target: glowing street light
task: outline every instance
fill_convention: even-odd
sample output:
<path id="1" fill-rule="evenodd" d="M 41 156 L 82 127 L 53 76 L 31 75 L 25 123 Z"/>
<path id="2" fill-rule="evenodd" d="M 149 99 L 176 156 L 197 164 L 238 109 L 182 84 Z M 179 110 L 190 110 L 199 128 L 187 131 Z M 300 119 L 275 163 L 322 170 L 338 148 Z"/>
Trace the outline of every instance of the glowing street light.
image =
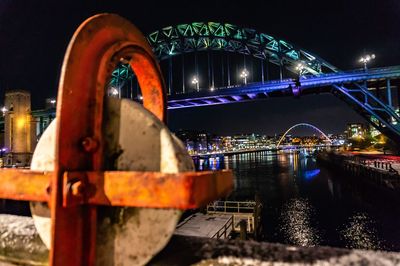
<path id="1" fill-rule="evenodd" d="M 119 93 L 117 89 L 118 88 L 112 87 L 111 86 L 110 92 L 112 96 L 117 96 Z"/>
<path id="2" fill-rule="evenodd" d="M 359 62 L 360 62 L 364 64 L 364 69 L 366 72 L 367 68 L 367 65 L 369 62 L 370 61 L 374 59 L 375 59 L 375 55 L 374 54 L 368 55 L 370 54 L 366 55 L 365 55 L 360 58 Z"/>
<path id="3" fill-rule="evenodd" d="M 214 91 L 214 87 L 210 87 L 210 90 L 211 92 Z"/>
<path id="4" fill-rule="evenodd" d="M 196 87 L 196 90 L 199 91 L 199 78 L 198 80 L 197 76 L 194 76 L 192 79 L 192 85 L 193 83 Z"/>
<path id="5" fill-rule="evenodd" d="M 6 107 L 4 105 L 1 109 L 1 110 L 3 114 L 4 117 L 6 115 L 4 114 L 8 111 Z"/>
<path id="6" fill-rule="evenodd" d="M 245 69 L 243 69 L 240 75 L 241 78 L 243 78 L 245 86 L 247 83 L 247 78 L 249 74 L 249 72 Z"/>

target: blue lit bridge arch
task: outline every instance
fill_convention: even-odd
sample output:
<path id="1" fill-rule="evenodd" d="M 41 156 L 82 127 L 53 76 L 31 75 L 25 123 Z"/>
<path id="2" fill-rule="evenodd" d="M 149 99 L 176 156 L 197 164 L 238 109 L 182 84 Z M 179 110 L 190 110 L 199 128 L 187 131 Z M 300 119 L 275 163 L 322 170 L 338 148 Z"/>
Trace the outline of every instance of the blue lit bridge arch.
<path id="1" fill-rule="evenodd" d="M 175 109 L 258 100 L 280 96 L 296 96 L 317 93 L 331 93 L 348 104 L 376 128 L 395 141 L 400 143 L 400 118 L 398 113 L 400 98 L 400 66 L 358 70 L 343 72 L 319 57 L 288 42 L 265 33 L 227 23 L 209 22 L 196 22 L 165 27 L 148 35 L 148 40 L 160 62 L 168 85 L 168 109 Z M 115 95 L 140 100 L 140 88 L 129 66 L 121 64 L 114 72 L 109 87 Z"/>
<path id="2" fill-rule="evenodd" d="M 316 131 L 322 135 L 326 140 L 327 141 L 331 144 L 332 144 L 332 142 L 330 138 L 322 131 L 317 127 L 311 124 L 307 123 L 299 123 L 294 125 L 288 129 L 286 131 L 279 140 L 276 146 L 277 150 L 281 144 L 281 143 L 285 138 L 288 133 L 294 129 L 298 127 L 307 127 L 312 129 Z"/>
<path id="3" fill-rule="evenodd" d="M 269 70 L 268 63 L 277 66 L 279 70 L 279 78 L 283 79 L 285 70 L 292 73 L 298 73 L 297 64 L 302 63 L 301 73 L 306 74 L 316 74 L 334 72 L 336 68 L 321 58 L 286 41 L 256 30 L 227 23 L 211 22 L 194 22 L 192 23 L 165 27 L 149 34 L 147 38 L 160 62 L 168 61 L 165 70 L 169 90 L 169 94 L 185 93 L 190 91 L 191 79 L 192 75 L 198 77 L 200 88 L 210 88 L 234 85 L 234 81 L 239 76 L 238 72 L 246 68 L 253 68 L 253 62 L 249 58 L 256 59 L 259 75 L 262 81 L 269 78 Z M 114 72 L 110 85 L 119 89 L 124 83 L 129 83 L 133 76 L 129 66 L 123 64 Z M 230 69 L 232 64 L 237 63 L 238 58 L 230 58 L 230 54 L 241 54 L 243 62 L 239 69 Z M 177 62 L 182 73 L 182 77 L 176 77 L 172 71 Z M 219 58 L 215 61 L 213 51 L 226 52 L 226 58 Z M 207 70 L 200 76 L 199 69 L 205 62 L 208 66 Z M 195 68 L 189 71 L 185 68 L 185 61 L 195 61 L 188 63 Z M 216 83 L 216 71 L 222 77 L 217 87 Z M 184 58 L 184 54 L 194 54 L 193 58 Z M 179 90 L 173 80 L 179 80 Z M 181 55 L 181 60 L 175 60 L 178 55 Z M 216 64 L 220 65 L 217 70 Z M 253 75 L 254 70 L 249 75 Z"/>

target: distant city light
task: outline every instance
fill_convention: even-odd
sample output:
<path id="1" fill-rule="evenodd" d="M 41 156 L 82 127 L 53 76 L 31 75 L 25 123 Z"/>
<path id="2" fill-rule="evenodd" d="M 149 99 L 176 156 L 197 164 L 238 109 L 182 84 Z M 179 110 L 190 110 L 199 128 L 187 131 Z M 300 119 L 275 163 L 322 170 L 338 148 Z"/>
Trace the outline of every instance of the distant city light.
<path id="1" fill-rule="evenodd" d="M 243 69 L 240 75 L 241 79 L 242 77 L 244 81 L 244 84 L 247 84 L 247 78 L 249 74 L 248 70 L 247 69 Z"/>
<path id="2" fill-rule="evenodd" d="M 210 87 L 210 91 L 214 91 L 214 87 Z"/>
<path id="3" fill-rule="evenodd" d="M 51 99 L 50 102 L 51 104 L 55 104 L 56 102 L 56 100 L 55 99 Z"/>
<path id="4" fill-rule="evenodd" d="M 138 99 L 141 100 L 143 100 L 143 96 L 142 95 L 138 95 Z"/>

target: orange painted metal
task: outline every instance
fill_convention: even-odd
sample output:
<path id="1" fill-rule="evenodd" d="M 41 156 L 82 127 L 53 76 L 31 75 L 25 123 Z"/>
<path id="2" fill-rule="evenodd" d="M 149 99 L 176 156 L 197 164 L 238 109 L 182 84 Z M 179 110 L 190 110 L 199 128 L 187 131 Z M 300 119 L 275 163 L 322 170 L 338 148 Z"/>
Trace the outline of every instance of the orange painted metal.
<path id="1" fill-rule="evenodd" d="M 121 60 L 130 62 L 138 77 L 142 92 L 145 106 L 159 118 L 165 121 L 165 96 L 164 82 L 157 63 L 145 38 L 130 22 L 116 15 L 108 14 L 101 14 L 92 17 L 85 21 L 76 31 L 67 49 L 60 78 L 57 111 L 57 138 L 55 174 L 52 181 L 51 207 L 52 227 L 52 248 L 50 252 L 50 264 L 55 265 L 94 265 L 96 240 L 96 207 L 88 205 L 70 204 L 67 208 L 64 199 L 70 189 L 79 190 L 80 184 L 76 184 L 74 180 L 69 183 L 64 183 L 63 175 L 67 171 L 102 171 L 103 163 L 102 118 L 103 110 L 103 100 L 105 96 L 105 87 L 112 72 Z M 94 150 L 92 143 L 96 143 Z"/>
<path id="2" fill-rule="evenodd" d="M 0 198 L 16 200 L 33 201 L 40 201 L 45 202 L 49 200 L 50 194 L 50 181 L 53 174 L 52 172 L 36 172 L 27 170 L 11 169 L 0 170 L 0 180 L 1 184 L 0 189 Z"/>
<path id="3" fill-rule="evenodd" d="M 100 205 L 163 208 L 189 209 L 201 207 L 218 197 L 222 197 L 228 194 L 233 187 L 232 174 L 230 170 L 217 171 L 189 172 L 170 174 L 155 172 L 117 171 L 65 172 L 63 176 L 65 187 L 63 198 L 63 207 L 69 207 L 85 204 Z M 42 172 L 14 170 L 1 170 L 2 185 L 0 189 L 0 198 L 5 198 L 17 200 L 39 201 L 46 202 L 49 198 L 49 185 L 53 172 Z"/>
<path id="4" fill-rule="evenodd" d="M 169 174 L 157 172 L 113 171 L 97 172 L 69 172 L 65 174 L 66 179 L 77 180 L 81 177 L 87 178 L 87 183 L 83 185 L 81 190 L 73 192 L 72 187 L 69 192 L 69 199 L 74 205 L 79 200 L 81 204 L 86 203 L 100 205 L 125 206 L 139 207 L 160 208 L 192 209 L 203 206 L 216 198 L 225 196 L 233 189 L 232 173 L 229 169 L 222 171 L 188 172 L 173 174 Z M 67 201 L 67 205 L 71 202 Z"/>

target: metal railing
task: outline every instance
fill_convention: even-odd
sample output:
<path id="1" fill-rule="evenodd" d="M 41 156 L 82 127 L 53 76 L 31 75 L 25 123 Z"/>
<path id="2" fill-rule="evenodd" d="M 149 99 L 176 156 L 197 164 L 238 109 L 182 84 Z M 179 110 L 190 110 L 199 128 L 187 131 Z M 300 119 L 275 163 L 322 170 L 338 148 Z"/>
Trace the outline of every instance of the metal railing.
<path id="1" fill-rule="evenodd" d="M 254 233 L 255 225 L 255 219 L 254 215 L 256 206 L 256 201 L 215 201 L 207 205 L 207 214 L 231 214 L 233 217 L 233 227 L 234 231 L 239 232 L 240 230 L 239 222 L 242 220 L 245 220 L 247 225 L 247 232 Z"/>
<path id="2" fill-rule="evenodd" d="M 226 223 L 225 223 L 223 227 L 216 232 L 211 238 L 221 239 L 222 235 L 224 239 L 225 239 L 229 237 L 230 232 L 235 230 L 234 223 L 234 216 L 232 215 Z M 231 230 L 228 229 L 232 228 L 231 229 Z"/>
<path id="3" fill-rule="evenodd" d="M 252 201 L 214 201 L 214 202 L 207 205 L 207 213 L 254 213 L 255 208 L 256 206 L 256 202 Z"/>

